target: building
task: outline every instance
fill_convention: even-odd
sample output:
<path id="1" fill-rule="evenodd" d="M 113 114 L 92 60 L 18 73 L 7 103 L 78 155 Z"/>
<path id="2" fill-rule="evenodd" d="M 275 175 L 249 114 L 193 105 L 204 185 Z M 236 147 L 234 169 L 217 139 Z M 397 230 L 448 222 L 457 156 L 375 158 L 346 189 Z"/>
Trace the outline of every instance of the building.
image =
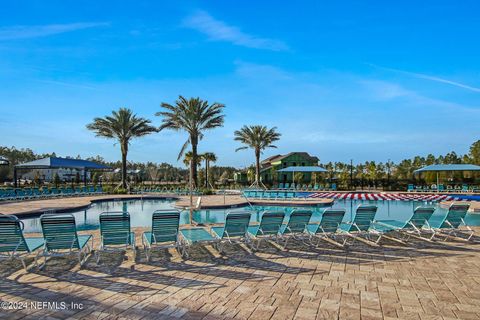
<path id="1" fill-rule="evenodd" d="M 60 182 L 71 182 L 76 180 L 78 175 L 79 180 L 83 182 L 84 174 L 84 170 L 82 169 L 78 170 L 66 168 L 56 168 L 54 169 L 47 169 L 41 170 L 35 169 L 21 174 L 21 179 L 30 181 L 34 181 L 37 178 L 45 182 L 53 182 L 56 174 L 58 174 Z M 91 179 L 91 172 L 87 171 L 86 174 L 87 181 Z"/>
<path id="2" fill-rule="evenodd" d="M 307 152 L 292 152 L 285 155 L 276 155 L 261 161 L 261 166 L 260 175 L 263 183 L 290 183 L 293 181 L 293 177 L 292 173 L 279 173 L 277 170 L 293 166 L 318 166 L 319 158 L 308 154 Z M 301 181 L 308 184 L 311 180 L 311 173 L 304 173 Z"/>

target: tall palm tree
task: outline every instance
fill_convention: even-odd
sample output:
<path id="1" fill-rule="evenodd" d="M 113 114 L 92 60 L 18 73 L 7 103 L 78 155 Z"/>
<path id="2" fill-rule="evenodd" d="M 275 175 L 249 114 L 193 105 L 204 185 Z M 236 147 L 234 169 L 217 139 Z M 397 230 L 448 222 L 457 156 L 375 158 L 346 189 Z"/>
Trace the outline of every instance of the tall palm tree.
<path id="1" fill-rule="evenodd" d="M 127 158 L 128 150 L 131 139 L 144 136 L 159 131 L 155 127 L 150 125 L 151 121 L 147 119 L 136 116 L 130 109 L 125 108 L 121 108 L 117 111 L 112 111 L 112 114 L 103 118 L 94 118 L 93 122 L 87 125 L 87 129 L 95 132 L 96 136 L 113 139 L 117 139 L 118 143 L 120 144 L 122 157 L 122 187 L 126 189 L 127 167 Z"/>
<path id="2" fill-rule="evenodd" d="M 276 131 L 277 128 L 275 127 L 269 129 L 265 126 L 257 125 L 250 126 L 243 126 L 241 129 L 234 132 L 235 137 L 234 140 L 246 145 L 235 150 L 237 151 L 245 149 L 250 148 L 254 149 L 256 161 L 256 165 L 255 180 L 254 185 L 259 185 L 260 181 L 260 156 L 263 151 L 268 148 L 278 148 L 272 144 L 280 139 L 281 134 Z"/>
<path id="3" fill-rule="evenodd" d="M 224 116 L 223 111 L 224 105 L 219 103 L 214 103 L 209 105 L 208 101 L 198 98 L 193 98 L 187 99 L 180 95 L 173 105 L 166 103 L 162 103 L 161 106 L 164 110 L 156 113 L 155 116 L 163 116 L 162 123 L 159 129 L 160 131 L 164 129 L 170 129 L 178 131 L 182 130 L 187 132 L 189 137 L 180 150 L 177 160 L 180 160 L 183 154 L 189 145 L 191 146 L 192 156 L 192 177 L 196 187 L 198 184 L 197 166 L 199 159 L 197 149 L 198 143 L 204 136 L 204 131 L 223 126 L 224 120 Z"/>
<path id="4" fill-rule="evenodd" d="M 209 184 L 209 180 L 208 176 L 209 170 L 209 166 L 211 162 L 216 162 L 217 160 L 217 158 L 215 154 L 211 152 L 207 152 L 202 155 L 202 158 L 205 162 L 205 177 L 206 175 L 205 182 L 205 188 L 208 188 Z"/>

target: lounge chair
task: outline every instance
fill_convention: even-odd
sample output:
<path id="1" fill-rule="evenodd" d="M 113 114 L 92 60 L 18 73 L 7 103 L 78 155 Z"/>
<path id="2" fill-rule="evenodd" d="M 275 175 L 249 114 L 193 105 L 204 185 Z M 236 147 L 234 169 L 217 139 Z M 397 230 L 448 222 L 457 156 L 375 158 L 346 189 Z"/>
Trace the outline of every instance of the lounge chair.
<path id="1" fill-rule="evenodd" d="M 78 235 L 74 216 L 70 214 L 43 214 L 40 218 L 41 225 L 45 242 L 43 248 L 43 252 L 36 257 L 36 264 L 37 262 L 37 258 L 41 257 L 45 258 L 44 264 L 40 266 L 40 268 L 45 267 L 48 257 L 73 255 L 76 252 L 81 267 L 84 263 L 93 246 L 93 239 L 92 235 Z M 88 245 L 90 240 L 92 245 Z"/>
<path id="2" fill-rule="evenodd" d="M 415 191 L 415 186 L 412 184 L 408 184 L 407 191 L 407 192 L 411 192 Z"/>
<path id="3" fill-rule="evenodd" d="M 128 212 L 104 212 L 99 215 L 100 225 L 100 236 L 101 236 L 99 248 L 96 252 L 96 260 L 98 264 L 100 260 L 100 252 L 111 252 L 126 251 L 130 246 L 133 250 L 134 261 L 136 256 L 135 235 L 131 230 L 130 220 L 130 216 Z"/>
<path id="4" fill-rule="evenodd" d="M 151 255 L 151 250 L 154 248 L 166 248 L 175 247 L 179 253 L 183 255 L 181 243 L 179 237 L 179 233 L 180 211 L 176 210 L 156 210 L 152 216 L 152 227 L 151 231 L 143 233 L 142 239 L 142 243 L 144 247 L 146 258 L 149 262 Z"/>
<path id="5" fill-rule="evenodd" d="M 409 240 L 413 235 L 416 238 L 429 241 L 433 238 L 435 234 L 428 222 L 436 209 L 433 207 L 418 206 L 414 211 L 411 217 L 405 222 L 394 220 L 375 220 L 372 225 L 373 232 L 378 234 L 377 244 L 383 236 L 394 241 L 397 239 L 385 235 L 393 232 L 397 232 L 403 235 L 400 240 L 401 242 Z M 429 236 L 424 237 L 425 233 Z"/>
<path id="6" fill-rule="evenodd" d="M 352 243 L 360 237 L 364 236 L 371 241 L 370 236 L 371 235 L 370 230 L 372 223 L 374 220 L 377 210 L 377 206 L 371 205 L 361 205 L 357 207 L 355 215 L 352 221 L 345 222 L 340 225 L 340 232 L 348 236 L 353 240 Z M 347 244 L 346 240 L 343 244 Z"/>
<path id="7" fill-rule="evenodd" d="M 253 226 L 248 226 L 248 233 L 250 237 L 254 240 L 250 244 L 252 249 L 258 249 L 261 241 L 266 239 L 273 238 L 278 242 L 280 235 L 280 229 L 282 225 L 285 215 L 284 211 L 265 211 L 262 216 L 260 224 Z M 256 239 L 256 245 L 254 244 Z"/>
<path id="8" fill-rule="evenodd" d="M 189 255 L 188 248 L 195 243 L 208 243 L 212 244 L 221 252 L 221 243 L 226 242 L 231 243 L 244 241 L 248 244 L 250 240 L 247 233 L 249 221 L 251 216 L 251 212 L 231 212 L 226 215 L 226 220 L 224 226 L 214 227 L 211 228 L 211 233 L 208 232 L 206 228 L 198 227 L 179 230 L 183 239 L 183 244 L 185 248 L 184 252 L 184 256 L 188 257 Z"/>
<path id="9" fill-rule="evenodd" d="M 296 209 L 291 212 L 289 220 L 287 224 L 282 224 L 280 230 L 280 234 L 285 240 L 283 247 L 286 247 L 290 238 L 301 239 L 308 235 L 307 227 L 310 221 L 312 214 L 312 210 L 300 210 Z"/>
<path id="10" fill-rule="evenodd" d="M 465 223 L 464 219 L 469 209 L 470 205 L 468 204 L 458 204 L 452 203 L 449 208 L 447 214 L 438 228 L 433 228 L 434 234 L 433 238 L 439 234 L 445 235 L 444 241 L 448 240 L 452 235 L 458 238 L 464 239 L 458 235 L 463 235 L 463 231 L 467 231 L 467 238 L 463 240 L 470 240 L 474 233 L 474 231 Z M 465 229 L 460 229 L 461 225 L 465 226 Z"/>
<path id="11" fill-rule="evenodd" d="M 327 208 L 323 213 L 320 222 L 317 224 L 309 224 L 307 227 L 310 237 L 310 243 L 316 246 L 318 246 L 321 240 L 325 240 L 338 246 L 342 248 L 345 242 L 341 243 L 336 239 L 338 235 L 338 231 L 341 224 L 345 215 L 345 209 L 339 209 Z M 313 239 L 317 239 L 317 243 L 314 243 Z"/>
<path id="12" fill-rule="evenodd" d="M 40 237 L 25 238 L 23 232 L 24 226 L 23 222 L 13 215 L 0 215 L 0 257 L 20 260 L 25 270 L 27 270 L 27 268 L 24 257 L 38 249 L 44 245 L 44 239 Z"/>
<path id="13" fill-rule="evenodd" d="M 295 198 L 296 193 L 294 192 L 286 192 L 285 198 L 287 199 L 291 199 Z"/>

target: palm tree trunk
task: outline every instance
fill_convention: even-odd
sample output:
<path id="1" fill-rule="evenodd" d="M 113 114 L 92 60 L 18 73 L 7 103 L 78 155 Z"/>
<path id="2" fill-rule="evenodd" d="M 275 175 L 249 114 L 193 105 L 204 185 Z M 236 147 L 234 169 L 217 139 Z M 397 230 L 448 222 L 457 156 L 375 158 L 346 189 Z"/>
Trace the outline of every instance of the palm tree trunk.
<path id="1" fill-rule="evenodd" d="M 122 188 L 126 189 L 126 183 L 127 165 L 127 151 L 122 151 Z"/>
<path id="2" fill-rule="evenodd" d="M 197 146 L 198 142 L 196 138 L 191 138 L 192 152 L 192 159 L 191 163 L 192 169 L 191 167 L 193 181 L 194 187 L 197 187 L 198 185 L 198 178 L 197 167 L 198 159 L 197 150 Z"/>
<path id="3" fill-rule="evenodd" d="M 208 176 L 209 166 L 209 162 L 207 159 L 205 162 L 205 188 L 209 189 L 207 188 L 209 187 L 208 184 Z"/>
<path id="4" fill-rule="evenodd" d="M 260 150 L 255 150 L 256 164 L 256 170 L 255 183 L 258 184 L 260 183 Z"/>

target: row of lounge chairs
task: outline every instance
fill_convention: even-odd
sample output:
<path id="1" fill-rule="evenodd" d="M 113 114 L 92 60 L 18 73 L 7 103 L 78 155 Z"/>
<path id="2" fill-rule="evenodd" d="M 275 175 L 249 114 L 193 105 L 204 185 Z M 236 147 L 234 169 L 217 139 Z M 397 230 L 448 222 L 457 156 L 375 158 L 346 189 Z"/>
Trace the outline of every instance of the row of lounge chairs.
<path id="1" fill-rule="evenodd" d="M 315 185 L 309 184 L 310 185 L 305 184 L 285 183 L 279 183 L 276 189 L 279 190 L 288 190 L 309 191 L 335 191 L 337 190 L 337 186 L 335 183 L 322 185 L 320 184 L 313 184 Z"/>
<path id="2" fill-rule="evenodd" d="M 189 195 L 190 192 L 188 188 L 176 188 L 172 187 L 172 188 L 157 186 L 151 186 L 147 187 L 138 187 L 133 190 L 133 193 L 139 194 L 146 193 L 159 193 L 166 194 L 185 195 Z M 199 190 L 197 189 L 193 189 L 195 190 L 192 190 L 193 195 L 200 195 L 203 193 Z"/>
<path id="3" fill-rule="evenodd" d="M 457 185 L 454 186 L 450 185 L 444 186 L 443 184 L 439 184 L 438 186 L 434 184 L 430 186 L 417 186 L 413 184 L 409 184 L 407 188 L 408 193 L 409 192 L 447 192 L 452 193 L 456 192 L 461 193 L 473 193 L 480 192 L 480 188 L 476 186 L 469 186 L 465 184 L 461 185 L 463 186 Z"/>
<path id="4" fill-rule="evenodd" d="M 248 191 L 243 191 L 243 193 L 244 197 L 249 198 L 253 198 L 267 200 L 285 200 L 297 198 L 300 197 L 298 196 L 300 195 L 293 191 L 263 191 L 259 190 L 259 191 L 250 190 Z M 305 196 L 302 197 L 305 198 Z"/>
<path id="5" fill-rule="evenodd" d="M 318 246 L 323 239 L 340 247 L 351 244 L 358 239 L 363 239 L 367 244 L 378 245 L 382 237 L 402 243 L 413 237 L 427 241 L 439 239 L 446 240 L 453 236 L 469 241 L 475 232 L 465 224 L 464 220 L 470 205 L 452 204 L 439 227 L 433 227 L 428 223 L 435 209 L 431 207 L 417 207 L 410 218 L 406 222 L 391 220 L 375 220 L 377 207 L 372 205 L 359 205 L 351 221 L 344 221 L 345 209 L 326 209 L 319 223 L 311 223 L 312 210 L 294 210 L 288 218 L 283 211 L 267 211 L 263 213 L 259 224 L 250 224 L 251 211 L 230 212 L 226 216 L 226 221 L 222 226 L 206 227 L 180 228 L 180 212 L 176 210 L 162 210 L 153 212 L 151 230 L 142 234 L 142 242 L 147 260 L 150 260 L 152 249 L 175 247 L 183 257 L 188 257 L 190 248 L 194 244 L 212 244 L 217 250 L 222 251 L 222 245 L 228 243 L 243 242 L 254 251 L 259 249 L 261 242 L 265 240 L 273 240 L 285 249 L 290 239 L 299 239 L 310 245 Z M 49 257 L 76 254 L 81 265 L 85 262 L 93 246 L 93 235 L 78 235 L 74 216 L 67 214 L 58 215 L 50 214 L 43 214 L 40 219 L 44 238 L 27 238 L 23 236 L 23 222 L 13 215 L 0 215 L 0 252 L 12 258 L 19 258 L 26 270 L 24 255 L 38 250 L 35 260 L 36 266 L 40 257 L 45 257 L 45 262 L 40 267 L 45 265 Z M 100 243 L 95 254 L 98 264 L 102 253 L 132 248 L 135 256 L 136 251 L 135 234 L 131 231 L 130 216 L 127 212 L 105 212 L 100 215 Z"/>
<path id="6" fill-rule="evenodd" d="M 70 187 L 58 188 L 48 188 L 44 187 L 40 189 L 41 188 L 19 188 L 15 189 L 11 188 L 7 189 L 0 189 L 0 201 L 10 201 L 27 200 L 36 199 L 55 198 L 60 197 L 79 196 L 83 196 L 99 194 L 104 194 L 102 186 L 84 186 L 74 188 Z"/>

